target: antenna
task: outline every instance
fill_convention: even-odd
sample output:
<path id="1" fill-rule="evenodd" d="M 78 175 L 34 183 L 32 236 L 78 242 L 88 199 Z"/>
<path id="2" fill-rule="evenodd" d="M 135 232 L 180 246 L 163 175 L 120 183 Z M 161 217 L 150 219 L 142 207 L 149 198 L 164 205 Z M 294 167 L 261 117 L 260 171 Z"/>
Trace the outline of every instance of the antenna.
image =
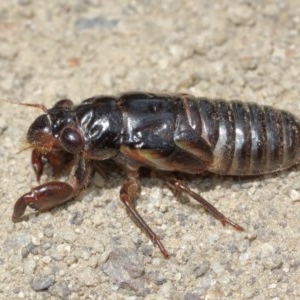
<path id="1" fill-rule="evenodd" d="M 45 105 L 41 104 L 25 103 L 13 101 L 5 100 L 3 99 L 2 101 L 12 104 L 22 105 L 23 106 L 34 107 L 42 109 L 45 113 L 48 113 L 48 111 Z"/>

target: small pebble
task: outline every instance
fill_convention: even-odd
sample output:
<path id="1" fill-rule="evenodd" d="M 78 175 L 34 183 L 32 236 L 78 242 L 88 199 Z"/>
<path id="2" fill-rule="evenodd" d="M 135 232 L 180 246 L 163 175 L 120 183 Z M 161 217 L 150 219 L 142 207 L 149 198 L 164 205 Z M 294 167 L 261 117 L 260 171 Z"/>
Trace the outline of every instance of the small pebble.
<path id="1" fill-rule="evenodd" d="M 60 236 L 67 242 L 72 242 L 76 239 L 77 235 L 76 234 L 73 230 L 69 229 L 66 229 L 60 232 Z"/>
<path id="2" fill-rule="evenodd" d="M 290 189 L 289 196 L 292 201 L 299 201 L 300 199 L 300 194 L 297 190 L 293 189 L 291 191 Z"/>
<path id="3" fill-rule="evenodd" d="M 126 287 L 133 290 L 137 291 L 142 289 L 144 285 L 144 280 L 143 276 L 145 271 L 143 264 L 139 258 L 135 249 L 127 248 L 116 248 L 111 251 L 107 260 L 102 269 L 111 279 L 114 283 L 120 287 Z"/>
<path id="4" fill-rule="evenodd" d="M 75 25 L 76 29 L 80 31 L 83 30 L 98 28 L 102 28 L 111 29 L 117 26 L 117 25 L 119 21 L 116 19 L 109 19 L 102 17 L 98 17 L 94 18 L 80 18 L 77 20 Z"/>
<path id="5" fill-rule="evenodd" d="M 244 252 L 246 253 L 242 253 L 239 257 L 239 258 L 241 261 L 245 261 L 249 260 L 250 256 L 250 253 L 248 252 Z"/>
<path id="6" fill-rule="evenodd" d="M 155 206 L 160 206 L 160 202 L 162 198 L 162 189 L 159 187 L 153 187 L 151 190 L 150 196 L 152 201 L 157 205 Z"/>
<path id="7" fill-rule="evenodd" d="M 72 216 L 70 220 L 70 223 L 74 225 L 80 225 L 83 221 L 83 219 L 84 213 L 79 211 L 75 211 L 77 212 L 72 213 Z"/>
<path id="8" fill-rule="evenodd" d="M 80 282 L 81 283 L 87 286 L 92 286 L 96 285 L 98 281 L 98 277 L 97 274 L 93 268 L 89 267 L 85 267 L 78 272 L 76 276 Z"/>
<path id="9" fill-rule="evenodd" d="M 210 267 L 210 262 L 208 261 L 204 261 L 203 263 L 198 266 L 194 269 L 194 273 L 196 277 L 197 278 L 201 277 L 208 272 L 208 271 Z"/>
<path id="10" fill-rule="evenodd" d="M 35 260 L 33 259 L 29 259 L 24 263 L 23 270 L 24 268 L 24 273 L 29 275 L 34 274 L 35 269 L 36 271 L 37 264 Z"/>
<path id="11" fill-rule="evenodd" d="M 54 285 L 49 288 L 49 292 L 56 298 L 54 299 L 60 298 L 58 299 L 63 299 L 68 300 L 72 298 L 70 298 L 71 292 L 66 281 L 61 281 L 63 282 L 58 282 Z M 74 299 L 79 299 L 78 297 Z"/>
<path id="12" fill-rule="evenodd" d="M 49 238 L 53 237 L 54 231 L 53 225 L 51 224 L 46 225 L 43 229 L 43 232 L 45 236 Z"/>
<path id="13" fill-rule="evenodd" d="M 264 7 L 263 13 L 267 16 L 271 17 L 275 17 L 279 14 L 280 10 L 279 11 L 279 6 L 273 3 L 268 3 L 270 4 L 266 4 L 265 9 Z"/>
<path id="14" fill-rule="evenodd" d="M 26 234 L 16 234 L 18 235 L 13 235 L 4 241 L 3 246 L 4 249 L 12 249 L 17 250 L 23 246 L 28 244 L 31 242 L 32 238 L 30 235 Z"/>
<path id="15" fill-rule="evenodd" d="M 195 293 L 187 292 L 184 297 L 183 299 L 186 300 L 199 300 L 202 298 L 197 294 Z"/>
<path id="16" fill-rule="evenodd" d="M 236 25 L 253 25 L 255 21 L 254 18 L 254 12 L 252 8 L 250 6 L 246 5 L 232 5 L 228 10 L 228 17 L 230 21 Z"/>
<path id="17" fill-rule="evenodd" d="M 32 280 L 31 285 L 32 289 L 33 289 L 36 291 L 40 291 L 48 289 L 48 288 L 54 284 L 55 280 L 55 276 L 54 275 L 50 275 L 48 276 L 40 277 L 36 277 Z"/>
<path id="18" fill-rule="evenodd" d="M 211 264 L 211 268 L 216 274 L 217 272 L 217 274 L 222 272 L 223 270 L 223 269 L 222 265 L 218 262 L 214 262 Z"/>

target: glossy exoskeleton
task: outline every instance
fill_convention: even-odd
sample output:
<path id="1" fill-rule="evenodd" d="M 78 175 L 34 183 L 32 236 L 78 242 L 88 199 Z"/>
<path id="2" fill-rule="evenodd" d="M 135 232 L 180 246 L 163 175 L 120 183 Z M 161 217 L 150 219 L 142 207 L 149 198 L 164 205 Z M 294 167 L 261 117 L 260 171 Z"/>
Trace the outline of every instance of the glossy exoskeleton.
<path id="1" fill-rule="evenodd" d="M 73 166 L 67 182 L 55 181 L 41 184 L 19 198 L 15 204 L 12 219 L 15 223 L 21 221 L 27 205 L 39 211 L 46 211 L 77 196 L 88 184 L 100 161 L 113 160 L 126 171 L 127 178 L 120 191 L 120 198 L 133 218 L 159 248 L 164 256 L 168 258 L 168 253 L 159 238 L 135 209 L 134 201 L 140 193 L 139 174 L 140 168 L 145 166 L 155 171 L 178 171 L 191 174 L 198 174 L 204 171 L 225 175 L 257 175 L 269 173 L 287 168 L 299 162 L 300 136 L 300 122 L 290 113 L 274 109 L 270 107 L 236 101 L 210 100 L 185 94 L 172 95 L 136 92 L 122 94 L 118 97 L 106 96 L 91 97 L 75 107 L 70 100 L 61 100 L 48 110 L 42 105 L 30 105 L 42 108 L 46 112 L 34 121 L 28 130 L 27 139 L 33 149 L 32 154 L 32 163 L 38 182 L 46 160 L 56 170 L 62 169 L 72 161 Z M 194 192 L 172 175 L 166 177 L 167 185 L 174 190 L 186 193 L 197 201 L 210 213 L 224 224 L 229 224 L 238 230 L 244 230 L 241 226 L 226 217 L 199 195 Z"/>

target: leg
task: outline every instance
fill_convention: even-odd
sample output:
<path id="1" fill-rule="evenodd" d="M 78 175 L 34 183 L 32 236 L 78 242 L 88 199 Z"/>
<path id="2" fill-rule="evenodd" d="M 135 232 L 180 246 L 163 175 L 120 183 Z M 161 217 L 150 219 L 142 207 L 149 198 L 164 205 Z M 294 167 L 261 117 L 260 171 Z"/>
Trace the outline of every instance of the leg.
<path id="1" fill-rule="evenodd" d="M 76 159 L 75 163 L 68 181 L 68 183 L 56 181 L 51 182 L 40 185 L 37 187 L 32 189 L 31 192 L 25 194 L 16 201 L 12 217 L 13 222 L 19 222 L 23 220 L 23 215 L 25 211 L 27 206 L 41 212 L 46 211 L 75 197 L 81 190 L 85 188 L 89 181 L 92 170 L 92 168 L 89 161 L 83 159 L 80 154 Z"/>
<path id="2" fill-rule="evenodd" d="M 93 165 L 95 172 L 99 173 L 103 178 L 103 179 L 107 180 L 112 172 L 122 173 L 122 169 L 114 162 L 109 160 L 104 160 L 106 161 L 95 161 L 94 160 Z"/>
<path id="3" fill-rule="evenodd" d="M 43 172 L 44 165 L 43 158 L 42 154 L 36 149 L 33 149 L 31 157 L 31 163 L 36 176 L 37 181 L 40 182 L 40 178 Z"/>
<path id="4" fill-rule="evenodd" d="M 14 210 L 12 218 L 13 222 L 19 222 L 23 220 L 23 215 L 26 209 L 27 205 L 32 208 L 36 210 L 41 212 L 46 211 L 62 203 L 67 201 L 72 198 L 75 193 L 75 189 L 67 183 L 61 182 L 48 182 L 50 183 L 43 184 L 33 189 L 29 192 L 25 194 L 17 200 L 14 206 Z"/>
<path id="5" fill-rule="evenodd" d="M 223 225 L 228 224 L 232 226 L 239 231 L 243 231 L 244 229 L 240 225 L 226 217 L 213 206 L 202 197 L 188 188 L 188 187 L 179 181 L 179 180 L 172 179 L 167 181 L 167 183 L 170 187 L 176 191 L 181 191 L 186 193 L 194 199 L 199 203 L 214 217 L 219 220 L 220 220 Z"/>
<path id="6" fill-rule="evenodd" d="M 40 153 L 37 149 L 33 149 L 31 157 L 31 161 L 33 169 L 36 175 L 36 178 L 39 183 L 40 179 L 40 178 L 43 172 L 44 164 L 45 164 L 43 160 L 47 160 L 47 161 L 52 167 L 54 176 L 58 174 L 63 168 L 64 167 L 72 161 L 73 157 L 73 155 L 63 151 L 55 151 L 44 154 Z"/>
<path id="7" fill-rule="evenodd" d="M 63 170 L 65 168 L 69 169 L 71 167 L 71 163 L 74 158 L 74 155 L 64 151 L 56 151 L 45 154 L 45 157 L 47 161 L 51 166 L 52 168 L 53 176 L 56 176 L 60 174 Z"/>
<path id="8" fill-rule="evenodd" d="M 132 178 L 129 178 L 122 187 L 120 191 L 120 198 L 126 207 L 128 213 L 132 216 L 133 220 L 137 222 L 138 225 L 145 231 L 152 241 L 152 242 L 158 246 L 161 252 L 165 258 L 169 258 L 169 255 L 167 251 L 164 247 L 160 239 L 153 231 L 148 225 L 142 217 L 137 211 L 133 203 L 139 194 L 140 190 L 140 185 L 137 179 L 135 177 L 137 176 L 132 176 Z"/>

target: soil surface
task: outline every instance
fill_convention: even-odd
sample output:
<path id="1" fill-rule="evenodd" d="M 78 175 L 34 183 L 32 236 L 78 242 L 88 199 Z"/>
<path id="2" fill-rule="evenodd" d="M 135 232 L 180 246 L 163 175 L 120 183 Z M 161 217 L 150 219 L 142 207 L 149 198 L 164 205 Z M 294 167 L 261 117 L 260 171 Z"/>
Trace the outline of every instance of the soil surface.
<path id="1" fill-rule="evenodd" d="M 14 0 L 0 2 L 0 166 L 0 219 L 0 299 L 237 299 L 300 299 L 300 250 L 299 246 L 300 224 L 300 169 L 296 167 L 275 175 L 249 179 L 202 175 L 187 183 L 224 213 L 246 229 L 242 233 L 221 224 L 201 209 L 195 202 L 184 197 L 177 197 L 158 179 L 142 179 L 142 194 L 136 206 L 148 223 L 161 238 L 171 257 L 167 261 L 142 231 L 131 221 L 119 199 L 119 189 L 124 179 L 121 174 L 113 173 L 107 181 L 96 175 L 92 185 L 75 200 L 45 213 L 37 214 L 27 208 L 29 220 L 14 225 L 11 219 L 14 202 L 37 183 L 30 164 L 30 150 L 23 151 L 27 128 L 42 111 L 38 109 L 15 105 L 1 101 L 41 103 L 50 108 L 58 99 L 68 98 L 77 103 L 90 96 L 101 94 L 115 95 L 125 91 L 139 90 L 155 92 L 187 93 L 214 98 L 236 99 L 270 105 L 290 111 L 300 118 L 300 53 L 300 1 L 215 1 L 126 1 L 103 1 L 99 0 L 53 1 Z M 41 182 L 51 181 L 51 170 L 46 170 Z"/>

